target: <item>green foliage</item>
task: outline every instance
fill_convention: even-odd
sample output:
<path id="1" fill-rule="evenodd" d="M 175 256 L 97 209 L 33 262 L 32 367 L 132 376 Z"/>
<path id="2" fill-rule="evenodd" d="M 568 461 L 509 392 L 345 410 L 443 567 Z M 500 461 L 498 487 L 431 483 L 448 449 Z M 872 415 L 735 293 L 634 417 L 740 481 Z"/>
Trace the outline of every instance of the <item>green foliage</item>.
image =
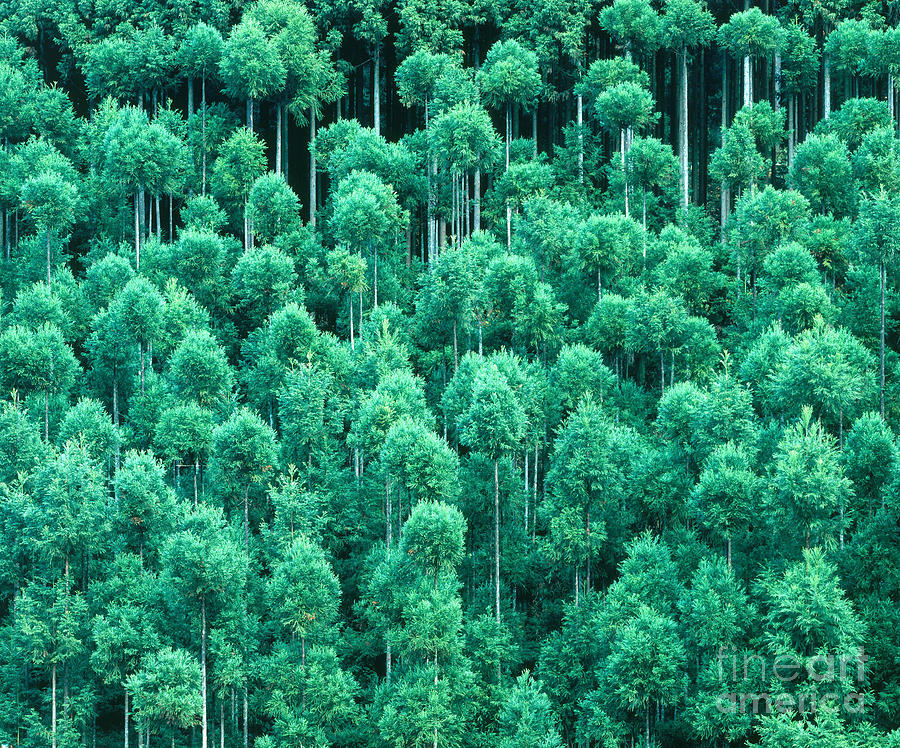
<path id="1" fill-rule="evenodd" d="M 0 745 L 63 748 L 138 744 L 412 748 L 710 746 L 885 748 L 898 745 L 900 677 L 897 423 L 900 413 L 897 317 L 900 165 L 896 127 L 900 37 L 892 4 L 798 1 L 741 9 L 691 0 L 468 2 L 461 0 L 73 3 L 0 1 Z M 771 668 L 796 662 L 793 680 Z"/>

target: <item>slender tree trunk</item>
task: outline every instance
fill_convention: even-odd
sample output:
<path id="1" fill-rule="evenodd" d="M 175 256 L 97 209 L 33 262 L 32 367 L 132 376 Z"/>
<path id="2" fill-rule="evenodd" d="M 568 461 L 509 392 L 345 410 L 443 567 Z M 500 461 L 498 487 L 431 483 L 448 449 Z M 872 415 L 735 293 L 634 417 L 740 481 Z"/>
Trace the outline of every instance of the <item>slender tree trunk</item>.
<path id="1" fill-rule="evenodd" d="M 49 225 L 46 232 L 46 249 L 47 271 L 47 283 L 49 289 L 51 286 L 51 230 Z"/>
<path id="2" fill-rule="evenodd" d="M 386 547 L 390 550 L 392 537 L 392 511 L 390 485 L 390 481 L 387 476 L 385 479 L 385 529 Z"/>
<path id="3" fill-rule="evenodd" d="M 282 149 L 283 135 L 283 108 L 281 102 L 276 105 L 276 144 L 275 173 L 279 176 L 282 172 L 282 165 L 283 153 Z"/>
<path id="4" fill-rule="evenodd" d="M 202 737 L 201 748 L 208 748 L 208 725 L 207 702 L 207 678 L 206 655 L 206 604 L 205 597 L 201 597 L 201 689 L 202 711 L 202 722 L 201 729 Z"/>
<path id="5" fill-rule="evenodd" d="M 51 736 L 52 748 L 56 748 L 57 744 L 57 700 L 56 696 L 57 684 L 57 665 L 54 661 L 51 668 Z"/>
<path id="6" fill-rule="evenodd" d="M 381 46 L 380 44 L 375 47 L 373 55 L 373 110 L 374 128 L 376 135 L 381 135 L 381 113 L 380 90 L 380 68 Z"/>
<path id="7" fill-rule="evenodd" d="M 283 156 L 282 171 L 285 181 L 290 185 L 290 143 L 289 139 L 290 133 L 290 121 L 291 119 L 287 104 L 284 105 L 283 128 Z"/>
<path id="8" fill-rule="evenodd" d="M 827 56 L 823 56 L 823 119 L 829 119 L 831 111 L 831 78 L 830 61 Z"/>
<path id="9" fill-rule="evenodd" d="M 494 569 L 495 601 L 495 617 L 498 625 L 500 621 L 500 532 L 499 480 L 498 458 L 494 459 L 494 481 L 495 485 L 494 500 Z"/>
<path id="10" fill-rule="evenodd" d="M 794 140 L 796 133 L 796 127 L 794 105 L 794 99 L 795 95 L 792 91 L 788 96 L 787 107 L 787 126 L 788 130 L 787 147 L 787 166 L 789 170 L 793 164 L 794 148 Z"/>
<path id="11" fill-rule="evenodd" d="M 351 351 L 355 350 L 354 349 L 354 321 L 353 302 L 352 291 L 349 296 L 350 300 L 349 306 L 350 312 L 350 339 Z"/>
<path id="12" fill-rule="evenodd" d="M 194 110 L 194 78 L 190 75 L 187 80 L 187 101 L 188 115 L 193 114 Z"/>
<path id="13" fill-rule="evenodd" d="M 681 115 L 679 119 L 679 155 L 681 166 L 682 207 L 686 210 L 689 203 L 688 187 L 689 179 L 688 136 L 688 93 L 687 48 L 683 46 L 680 56 L 680 89 Z"/>
<path id="14" fill-rule="evenodd" d="M 206 134 L 206 75 L 204 74 L 202 78 L 201 91 L 201 160 L 202 166 L 201 171 L 202 175 L 201 190 L 201 194 L 205 196 L 206 192 L 206 165 L 207 157 Z"/>
<path id="15" fill-rule="evenodd" d="M 377 245 L 373 245 L 373 250 L 373 306 L 376 310 L 378 307 L 378 254 Z"/>
<path id="16" fill-rule="evenodd" d="M 748 107 L 752 107 L 752 72 L 751 59 L 748 53 L 743 56 L 743 106 Z"/>
<path id="17" fill-rule="evenodd" d="M 225 728 L 224 705 L 224 698 L 220 698 L 219 703 L 219 714 L 220 722 L 219 726 L 220 730 L 220 748 L 225 748 Z"/>
<path id="18" fill-rule="evenodd" d="M 650 714 L 649 699 L 645 709 L 645 744 L 646 748 L 650 748 L 650 719 L 649 712 Z"/>
<path id="19" fill-rule="evenodd" d="M 507 103 L 506 110 L 505 133 L 505 171 L 508 172 L 510 161 L 511 114 L 511 106 Z M 511 246 L 511 205 L 507 198 L 506 205 L 506 223 L 507 251 Z"/>
<path id="20" fill-rule="evenodd" d="M 882 259 L 880 266 L 880 353 L 879 367 L 880 387 L 880 413 L 883 420 L 885 409 L 885 398 L 884 394 L 885 386 L 885 306 L 886 284 L 886 262 Z"/>
<path id="21" fill-rule="evenodd" d="M 129 697 L 127 689 L 125 689 L 124 698 L 124 748 L 129 748 Z"/>
<path id="22" fill-rule="evenodd" d="M 249 553 L 248 549 L 249 527 L 249 482 L 245 487 L 243 500 L 244 516 L 244 544 L 245 554 Z"/>
<path id="23" fill-rule="evenodd" d="M 249 250 L 251 246 L 251 237 L 248 213 L 248 200 L 245 200 L 243 213 L 244 243 L 244 250 L 245 252 Z"/>
<path id="24" fill-rule="evenodd" d="M 894 79 L 893 75 L 889 73 L 887 79 L 887 98 L 890 117 L 893 125 L 895 121 L 895 107 L 894 84 Z"/>
<path id="25" fill-rule="evenodd" d="M 722 134 L 728 125 L 728 79 L 727 72 L 729 63 L 727 55 L 723 49 L 722 54 L 722 81 L 721 104 L 721 128 Z M 724 229 L 727 221 L 730 198 L 729 192 L 724 182 L 722 181 L 720 193 L 720 239 L 723 244 L 725 243 L 725 234 Z M 724 138 L 722 136 L 720 145 L 724 143 Z"/>
<path id="26" fill-rule="evenodd" d="M 246 684 L 243 689 L 243 744 L 244 748 L 248 748 L 249 744 L 248 708 L 248 689 Z"/>
<path id="27" fill-rule="evenodd" d="M 315 228 L 316 222 L 317 201 L 316 186 L 316 173 L 317 165 L 315 152 L 316 144 L 316 130 L 317 124 L 316 119 L 315 106 L 310 106 L 310 140 L 309 144 L 310 158 L 309 191 L 309 224 Z"/>
<path id="28" fill-rule="evenodd" d="M 474 177 L 473 221 L 473 231 L 481 231 L 481 172 L 480 168 L 476 168 Z"/>
<path id="29" fill-rule="evenodd" d="M 583 110 L 583 95 L 578 92 L 576 102 L 578 137 L 578 174 L 579 184 L 583 184 L 584 180 L 584 138 L 583 127 L 584 123 Z"/>
<path id="30" fill-rule="evenodd" d="M 624 183 L 624 200 L 625 218 L 629 217 L 629 206 L 628 183 L 626 172 L 626 133 L 625 128 L 620 128 L 620 141 L 621 161 Z"/>
<path id="31" fill-rule="evenodd" d="M 136 269 L 140 271 L 140 253 L 141 239 L 140 216 L 140 202 L 141 198 L 140 191 L 136 189 L 134 199 L 135 238 L 135 247 Z"/>

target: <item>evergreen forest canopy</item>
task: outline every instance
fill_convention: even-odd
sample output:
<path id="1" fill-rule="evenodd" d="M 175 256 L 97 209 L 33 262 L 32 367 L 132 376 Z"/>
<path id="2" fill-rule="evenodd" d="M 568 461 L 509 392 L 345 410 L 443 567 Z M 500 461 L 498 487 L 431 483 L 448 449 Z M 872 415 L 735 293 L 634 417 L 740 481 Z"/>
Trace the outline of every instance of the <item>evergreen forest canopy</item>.
<path id="1" fill-rule="evenodd" d="M 896 3 L 792 0 L 753 7 L 693 0 L 397 0 L 206 0 L 199 2 L 0 2 L 0 744 L 35 748 L 87 746 L 502 748 L 618 747 L 897 748 L 900 744 L 900 507 L 897 252 L 900 247 L 899 34 Z"/>

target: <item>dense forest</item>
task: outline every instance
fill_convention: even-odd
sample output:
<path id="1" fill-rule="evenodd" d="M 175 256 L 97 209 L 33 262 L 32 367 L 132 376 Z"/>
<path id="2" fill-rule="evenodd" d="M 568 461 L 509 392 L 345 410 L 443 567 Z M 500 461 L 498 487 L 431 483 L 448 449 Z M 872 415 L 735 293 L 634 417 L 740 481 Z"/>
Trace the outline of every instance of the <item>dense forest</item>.
<path id="1" fill-rule="evenodd" d="M 0 745 L 28 747 L 364 748 L 897 748 L 900 744 L 900 341 L 897 336 L 900 233 L 900 5 L 882 0 L 766 0 L 758 6 L 692 0 L 308 0 L 0 0 Z"/>

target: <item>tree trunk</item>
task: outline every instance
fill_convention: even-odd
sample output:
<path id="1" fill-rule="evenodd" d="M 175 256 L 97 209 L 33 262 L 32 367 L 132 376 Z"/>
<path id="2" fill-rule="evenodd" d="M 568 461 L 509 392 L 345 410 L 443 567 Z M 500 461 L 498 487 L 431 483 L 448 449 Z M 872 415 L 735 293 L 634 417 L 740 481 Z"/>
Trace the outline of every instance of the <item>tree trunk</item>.
<path id="1" fill-rule="evenodd" d="M 473 231 L 481 231 L 481 170 L 479 168 L 475 170 L 474 180 L 473 219 Z"/>
<path id="2" fill-rule="evenodd" d="M 206 192 L 206 158 L 207 154 L 206 139 L 206 75 L 202 76 L 201 95 L 201 159 L 202 167 L 201 171 L 202 175 L 201 190 L 201 194 L 205 196 Z"/>
<path id="3" fill-rule="evenodd" d="M 787 144 L 787 168 L 790 169 L 793 163 L 794 151 L 794 139 L 796 135 L 796 124 L 794 114 L 794 93 L 788 94 L 787 109 L 787 127 L 788 131 Z"/>
<path id="4" fill-rule="evenodd" d="M 681 49 L 680 72 L 680 85 L 681 115 L 679 119 L 679 154 L 681 169 L 682 207 L 686 210 L 689 202 L 688 189 L 689 174 L 688 145 L 688 85 L 687 62 L 687 47 Z M 646 220 L 644 225 L 646 230 Z"/>
<path id="5" fill-rule="evenodd" d="M 51 732 L 52 748 L 56 748 L 57 744 L 57 700 L 56 696 L 57 674 L 57 665 L 54 661 L 51 668 Z"/>
<path id="6" fill-rule="evenodd" d="M 511 107 L 508 103 L 506 107 L 505 132 L 505 171 L 508 172 L 510 161 L 511 114 Z M 511 206 L 507 198 L 506 205 L 506 225 L 507 251 L 511 246 Z"/>
<path id="7" fill-rule="evenodd" d="M 650 748 L 650 718 L 649 714 L 650 710 L 649 703 L 649 699 L 645 709 L 645 744 L 646 748 Z"/>
<path id="8" fill-rule="evenodd" d="M 249 482 L 245 487 L 243 500 L 244 516 L 244 546 L 245 554 L 248 554 L 249 521 Z"/>
<path id="9" fill-rule="evenodd" d="M 577 104 L 576 109 L 577 113 L 578 141 L 578 174 L 579 184 L 583 184 L 584 180 L 584 139 L 583 126 L 584 122 L 583 113 L 583 95 L 579 93 L 576 100 Z"/>
<path id="10" fill-rule="evenodd" d="M 886 271 L 885 262 L 882 258 L 880 265 L 880 342 L 879 351 L 880 355 L 879 366 L 880 388 L 880 413 L 883 420 L 885 409 L 885 399 L 884 395 L 885 383 L 885 305 L 886 283 Z"/>
<path id="11" fill-rule="evenodd" d="M 201 684 L 202 718 L 201 731 L 202 735 L 201 748 L 207 748 L 208 744 L 208 726 L 207 703 L 207 678 L 206 655 L 206 605 L 205 597 L 201 597 Z"/>
<path id="12" fill-rule="evenodd" d="M 283 133 L 283 106 L 279 102 L 276 106 L 276 144 L 275 173 L 279 176 L 282 172 L 282 165 L 283 153 L 282 149 Z"/>
<path id="13" fill-rule="evenodd" d="M 350 294 L 350 302 L 349 306 L 350 312 L 350 339 L 351 351 L 354 351 L 354 335 L 353 302 L 352 291 Z"/>
<path id="14" fill-rule="evenodd" d="M 381 46 L 380 44 L 375 47 L 373 55 L 373 110 L 374 128 L 376 135 L 380 136 L 381 132 L 380 79 L 380 66 Z"/>
<path id="15" fill-rule="evenodd" d="M 625 128 L 620 128 L 620 142 L 621 164 L 624 182 L 624 204 L 625 218 L 629 217 L 629 207 L 628 184 L 626 173 L 626 133 Z"/>
<path id="16" fill-rule="evenodd" d="M 823 56 L 823 119 L 829 119 L 831 111 L 831 79 L 830 62 L 827 56 Z"/>
<path id="17" fill-rule="evenodd" d="M 748 107 L 752 107 L 752 74 L 751 59 L 748 53 L 743 58 L 743 106 Z"/>
<path id="18" fill-rule="evenodd" d="M 47 283 L 49 289 L 51 286 L 51 230 L 49 225 L 46 232 L 46 249 L 47 271 Z"/>
<path id="19" fill-rule="evenodd" d="M 194 111 L 194 78 L 190 75 L 187 80 L 187 101 L 188 115 L 190 116 Z"/>
<path id="20" fill-rule="evenodd" d="M 315 152 L 316 142 L 316 119 L 315 106 L 310 106 L 310 139 L 309 143 L 310 159 L 309 190 L 309 224 L 315 228 L 316 222 L 317 201 L 316 186 L 316 173 L 317 165 Z"/>
<path id="21" fill-rule="evenodd" d="M 498 458 L 494 459 L 494 481 L 495 485 L 494 500 L 494 570 L 495 602 L 495 617 L 498 625 L 500 621 L 500 549 L 499 545 L 500 539 L 500 534 L 499 530 L 500 522 L 499 489 L 499 479 Z"/>
<path id="22" fill-rule="evenodd" d="M 129 695 L 126 688 L 124 696 L 124 748 L 129 748 Z"/>
<path id="23" fill-rule="evenodd" d="M 377 245 L 373 245 L 373 252 L 373 308 L 377 310 L 378 304 L 378 256 Z"/>
<path id="24" fill-rule="evenodd" d="M 389 478 L 385 477 L 385 529 L 386 547 L 390 549 L 392 537 L 392 511 L 391 500 L 390 483 Z"/>
<path id="25" fill-rule="evenodd" d="M 140 191 L 136 189 L 134 199 L 135 238 L 135 247 L 136 269 L 140 271 L 140 239 L 141 235 L 140 222 Z"/>

